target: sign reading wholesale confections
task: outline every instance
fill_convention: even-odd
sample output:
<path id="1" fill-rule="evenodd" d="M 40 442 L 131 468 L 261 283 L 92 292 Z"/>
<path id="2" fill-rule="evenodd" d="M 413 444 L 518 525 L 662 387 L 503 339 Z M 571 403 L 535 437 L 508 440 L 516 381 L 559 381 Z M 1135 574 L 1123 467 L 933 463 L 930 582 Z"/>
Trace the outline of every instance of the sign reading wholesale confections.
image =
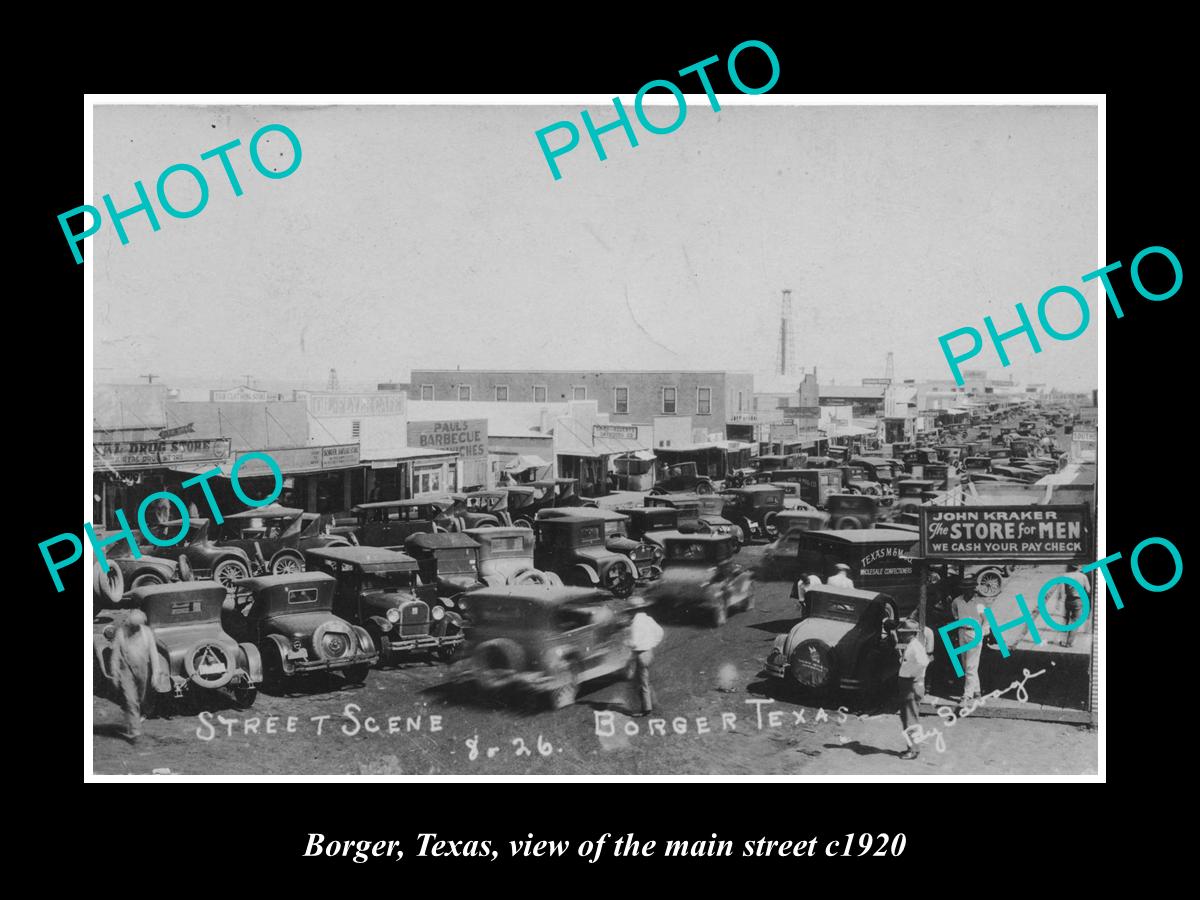
<path id="1" fill-rule="evenodd" d="M 348 444 L 312 446 L 289 448 L 274 448 L 266 451 L 284 474 L 301 474 L 355 466 L 359 464 L 359 443 Z M 257 452 L 242 466 L 243 477 L 263 477 L 272 473 L 265 462 L 255 457 L 261 457 L 263 452 Z M 238 458 L 249 455 L 251 451 L 238 451 Z"/>
<path id="2" fill-rule="evenodd" d="M 1087 507 L 1083 505 L 1033 506 L 1006 505 L 967 507 L 920 507 L 920 544 L 922 556 L 946 559 L 1014 558 L 1018 557 L 1052 561 L 1068 561 L 1088 555 L 1090 551 L 1090 534 L 1087 525 Z"/>

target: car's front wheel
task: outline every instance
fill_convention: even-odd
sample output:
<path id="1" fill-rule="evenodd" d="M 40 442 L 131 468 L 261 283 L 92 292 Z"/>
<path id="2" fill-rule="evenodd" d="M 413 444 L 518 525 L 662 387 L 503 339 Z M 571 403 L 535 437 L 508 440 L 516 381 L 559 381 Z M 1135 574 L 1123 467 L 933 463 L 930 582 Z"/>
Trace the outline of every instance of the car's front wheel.
<path id="1" fill-rule="evenodd" d="M 1003 579 L 999 572 L 992 570 L 988 570 L 979 575 L 977 581 L 977 591 L 982 597 L 991 598 L 1000 594 L 1003 584 Z"/>
<path id="2" fill-rule="evenodd" d="M 132 589 L 165 583 L 164 579 L 156 573 L 141 573 L 132 580 L 130 587 Z"/>
<path id="3" fill-rule="evenodd" d="M 704 481 L 697 483 L 695 489 L 695 493 L 705 495 L 714 493 L 714 489 L 711 482 Z"/>
<path id="4" fill-rule="evenodd" d="M 270 567 L 270 571 L 272 575 L 277 575 L 294 574 L 304 571 L 304 563 L 302 558 L 298 554 L 286 553 L 281 553 L 272 560 Z"/>
<path id="5" fill-rule="evenodd" d="M 627 597 L 632 593 L 634 584 L 634 577 L 624 565 L 613 565 L 603 574 L 603 586 L 615 596 L 621 598 Z"/>
<path id="6" fill-rule="evenodd" d="M 234 590 L 239 582 L 249 577 L 250 573 L 248 567 L 238 559 L 226 559 L 217 564 L 213 570 L 213 580 L 225 587 L 227 591 Z"/>

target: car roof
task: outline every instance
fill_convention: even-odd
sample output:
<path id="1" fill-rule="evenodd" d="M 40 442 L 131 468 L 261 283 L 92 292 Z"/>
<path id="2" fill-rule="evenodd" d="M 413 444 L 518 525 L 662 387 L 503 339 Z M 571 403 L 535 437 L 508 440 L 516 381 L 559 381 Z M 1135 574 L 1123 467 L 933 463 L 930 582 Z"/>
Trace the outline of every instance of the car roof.
<path id="1" fill-rule="evenodd" d="M 480 542 L 489 536 L 498 537 L 509 537 L 522 534 L 529 535 L 532 539 L 533 533 L 532 529 L 516 526 L 504 526 L 502 527 L 490 527 L 465 529 L 463 533 L 470 536 Z"/>
<path id="2" fill-rule="evenodd" d="M 595 507 L 554 507 L 540 510 L 538 514 L 539 520 L 543 518 L 563 518 L 574 517 L 611 520 L 620 520 L 626 518 L 624 514 L 614 509 Z"/>
<path id="3" fill-rule="evenodd" d="M 396 551 L 378 547 L 356 546 L 335 546 L 310 549 L 305 554 L 318 559 L 326 559 L 358 566 L 366 570 L 378 570 L 390 568 L 407 569 L 417 567 L 417 561 L 406 554 Z"/>
<path id="4" fill-rule="evenodd" d="M 411 535 L 406 539 L 405 543 L 425 549 L 471 548 L 479 547 L 478 543 L 466 534 L 455 532 L 448 533 L 419 533 Z"/>
<path id="5" fill-rule="evenodd" d="M 846 543 L 853 544 L 915 542 L 915 537 L 913 533 L 896 529 L 880 528 L 860 529 L 821 530 L 809 532 L 809 534 L 832 539 Z"/>
<path id="6" fill-rule="evenodd" d="M 661 531 L 655 533 L 656 540 L 665 541 L 697 541 L 713 543 L 733 540 L 733 535 L 708 532 Z"/>
<path id="7" fill-rule="evenodd" d="M 728 488 L 720 493 L 749 493 L 778 492 L 784 490 L 772 484 L 756 484 L 754 485 L 749 485 L 738 488 Z"/>
<path id="8" fill-rule="evenodd" d="M 305 512 L 299 508 L 285 507 L 275 503 L 268 505 L 225 515 L 224 519 L 246 519 L 260 517 L 268 517 L 297 516 Z"/>
<path id="9" fill-rule="evenodd" d="M 626 521 L 628 517 L 614 510 L 580 507 L 561 507 L 540 511 L 536 521 L 540 524 L 550 522 L 571 524 L 600 521 Z M 560 509 L 569 511 L 559 513 Z"/>
<path id="10" fill-rule="evenodd" d="M 470 592 L 469 597 L 473 605 L 481 601 L 501 599 L 513 599 L 525 601 L 535 605 L 546 607 L 555 607 L 569 602 L 599 597 L 611 599 L 605 592 L 595 588 L 583 588 L 546 585 L 523 585 L 521 586 L 506 586 L 494 588 L 483 588 Z"/>
<path id="11" fill-rule="evenodd" d="M 434 499 L 414 499 L 398 500 L 376 501 L 358 504 L 352 510 L 366 509 L 389 508 L 407 506 L 414 506 L 434 504 L 444 502 L 442 497 Z"/>
<path id="12" fill-rule="evenodd" d="M 864 590 L 856 588 L 846 588 L 824 584 L 805 589 L 805 597 L 814 594 L 826 594 L 860 600 L 870 601 L 879 598 L 893 600 L 891 595 L 884 593 Z"/>
<path id="13" fill-rule="evenodd" d="M 224 586 L 213 581 L 191 581 L 149 585 L 134 589 L 131 594 L 135 604 L 139 605 L 148 599 L 155 597 L 169 596 L 173 597 L 201 599 L 206 596 L 219 596 L 223 601 L 226 591 Z"/>
<path id="14" fill-rule="evenodd" d="M 306 571 L 277 575 L 255 577 L 241 580 L 237 584 L 239 590 L 246 589 L 253 591 L 283 585 L 294 585 L 301 584 L 318 585 L 323 583 L 337 581 L 332 576 L 319 572 L 310 572 Z"/>

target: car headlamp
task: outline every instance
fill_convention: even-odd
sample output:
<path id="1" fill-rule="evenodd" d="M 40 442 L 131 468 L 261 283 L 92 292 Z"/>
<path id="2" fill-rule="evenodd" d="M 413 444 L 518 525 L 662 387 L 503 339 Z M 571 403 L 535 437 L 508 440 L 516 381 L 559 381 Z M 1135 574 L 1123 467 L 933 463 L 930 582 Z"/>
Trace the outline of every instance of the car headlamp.
<path id="1" fill-rule="evenodd" d="M 444 608 L 439 605 L 432 608 L 432 617 L 434 621 L 439 621 L 444 618 L 446 613 Z"/>
<path id="2" fill-rule="evenodd" d="M 443 602 L 447 608 L 454 608 L 456 604 L 453 598 L 446 597 L 448 598 L 443 598 Z"/>
<path id="3" fill-rule="evenodd" d="M 386 617 L 388 621 L 394 624 L 400 621 L 401 616 L 398 608 L 391 608 L 386 611 Z"/>

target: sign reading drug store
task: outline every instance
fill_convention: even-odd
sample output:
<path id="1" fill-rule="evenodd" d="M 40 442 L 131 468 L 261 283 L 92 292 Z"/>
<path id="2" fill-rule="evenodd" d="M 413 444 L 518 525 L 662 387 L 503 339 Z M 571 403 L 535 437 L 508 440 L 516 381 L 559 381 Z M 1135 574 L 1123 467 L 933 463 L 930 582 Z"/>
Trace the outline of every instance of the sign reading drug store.
<path id="1" fill-rule="evenodd" d="M 1091 536 L 1087 518 L 1087 507 L 1082 505 L 1030 506 L 1007 505 L 1003 506 L 920 507 L 920 547 L 922 556 L 943 559 L 1002 559 L 1026 558 L 1032 561 L 1063 562 L 1081 559 L 1091 553 Z"/>

